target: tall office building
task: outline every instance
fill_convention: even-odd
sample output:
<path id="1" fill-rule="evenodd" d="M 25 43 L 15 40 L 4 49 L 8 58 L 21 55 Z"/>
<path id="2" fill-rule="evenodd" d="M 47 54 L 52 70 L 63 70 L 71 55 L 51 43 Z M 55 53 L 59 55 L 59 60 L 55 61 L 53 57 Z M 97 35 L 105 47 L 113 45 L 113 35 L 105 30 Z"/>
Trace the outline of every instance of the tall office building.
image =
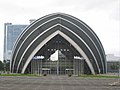
<path id="1" fill-rule="evenodd" d="M 24 29 L 26 26 L 29 26 L 27 25 L 14 25 L 11 23 L 5 23 L 4 26 L 4 54 L 2 55 L 4 55 L 3 59 L 6 60 L 10 60 L 11 59 L 12 51 L 13 46 L 16 40 L 20 34 Z"/>

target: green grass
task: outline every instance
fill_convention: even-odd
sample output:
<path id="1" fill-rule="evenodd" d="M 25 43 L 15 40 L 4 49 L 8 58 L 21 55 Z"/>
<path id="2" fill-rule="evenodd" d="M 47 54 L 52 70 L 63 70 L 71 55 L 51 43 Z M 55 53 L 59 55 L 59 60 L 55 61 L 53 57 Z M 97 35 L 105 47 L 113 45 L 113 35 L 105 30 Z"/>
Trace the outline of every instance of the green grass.
<path id="1" fill-rule="evenodd" d="M 33 74 L 0 74 L 0 76 L 37 76 L 39 75 Z"/>
<path id="2" fill-rule="evenodd" d="M 102 75 L 81 75 L 78 77 L 87 78 L 120 78 L 120 77 L 116 76 L 112 76 Z M 40 75 L 34 74 L 0 74 L 0 76 L 38 76 Z"/>
<path id="3" fill-rule="evenodd" d="M 105 75 L 107 76 L 103 75 L 81 75 L 78 77 L 87 78 L 120 78 L 120 77 L 116 76 L 109 76 Z"/>

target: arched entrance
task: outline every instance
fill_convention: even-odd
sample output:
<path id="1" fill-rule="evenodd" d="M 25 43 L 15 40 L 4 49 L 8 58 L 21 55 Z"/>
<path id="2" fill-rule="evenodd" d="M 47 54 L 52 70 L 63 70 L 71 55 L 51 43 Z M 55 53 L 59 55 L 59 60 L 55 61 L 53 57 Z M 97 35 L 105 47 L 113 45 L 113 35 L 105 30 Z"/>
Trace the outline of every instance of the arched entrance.
<path id="1" fill-rule="evenodd" d="M 80 57 L 82 57 L 76 49 L 66 40 L 61 36 L 60 35 L 56 35 L 55 37 L 48 42 L 36 53 L 34 57 L 31 61 L 26 70 L 26 73 L 37 74 L 46 74 L 59 75 L 72 74 L 76 75 L 86 73 L 91 73 L 89 72 L 84 72 L 85 67 L 84 64 L 86 62 L 79 60 L 81 59 L 75 59 L 75 56 Z M 88 67 L 85 68 L 89 69 Z"/>

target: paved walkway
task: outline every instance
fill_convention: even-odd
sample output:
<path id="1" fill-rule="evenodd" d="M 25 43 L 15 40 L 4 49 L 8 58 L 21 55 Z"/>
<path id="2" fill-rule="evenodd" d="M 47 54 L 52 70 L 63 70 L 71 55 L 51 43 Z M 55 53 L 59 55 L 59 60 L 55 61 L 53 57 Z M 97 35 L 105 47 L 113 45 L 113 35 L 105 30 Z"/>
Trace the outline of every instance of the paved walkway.
<path id="1" fill-rule="evenodd" d="M 0 76 L 0 90 L 120 90 L 120 85 L 114 86 L 112 86 L 108 85 L 112 82 L 114 82 L 118 80 L 116 79 L 105 79 L 87 78 L 74 77 L 62 76 L 53 76 L 39 77 L 35 77 L 19 76 L 15 77 L 9 76 L 10 77 L 6 76 Z"/>

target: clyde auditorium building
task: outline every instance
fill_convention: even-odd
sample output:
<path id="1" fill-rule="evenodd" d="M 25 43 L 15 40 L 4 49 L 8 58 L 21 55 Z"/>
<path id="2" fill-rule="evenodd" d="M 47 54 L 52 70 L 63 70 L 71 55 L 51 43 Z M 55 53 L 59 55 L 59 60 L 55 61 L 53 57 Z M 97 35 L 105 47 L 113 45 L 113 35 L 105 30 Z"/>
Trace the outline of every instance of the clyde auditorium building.
<path id="1" fill-rule="evenodd" d="M 55 14 L 50 14 L 43 17 L 35 21 L 26 28 L 25 29 L 21 34 L 14 45 L 12 56 L 12 58 L 10 68 L 12 73 L 23 73 L 38 74 L 42 74 L 47 73 L 45 74 L 63 75 L 68 74 L 70 73 L 75 75 L 84 74 L 101 74 L 106 73 L 106 58 L 105 54 L 104 49 L 98 37 L 92 29 L 83 22 L 80 20 L 70 15 L 62 13 L 53 13 Z"/>

